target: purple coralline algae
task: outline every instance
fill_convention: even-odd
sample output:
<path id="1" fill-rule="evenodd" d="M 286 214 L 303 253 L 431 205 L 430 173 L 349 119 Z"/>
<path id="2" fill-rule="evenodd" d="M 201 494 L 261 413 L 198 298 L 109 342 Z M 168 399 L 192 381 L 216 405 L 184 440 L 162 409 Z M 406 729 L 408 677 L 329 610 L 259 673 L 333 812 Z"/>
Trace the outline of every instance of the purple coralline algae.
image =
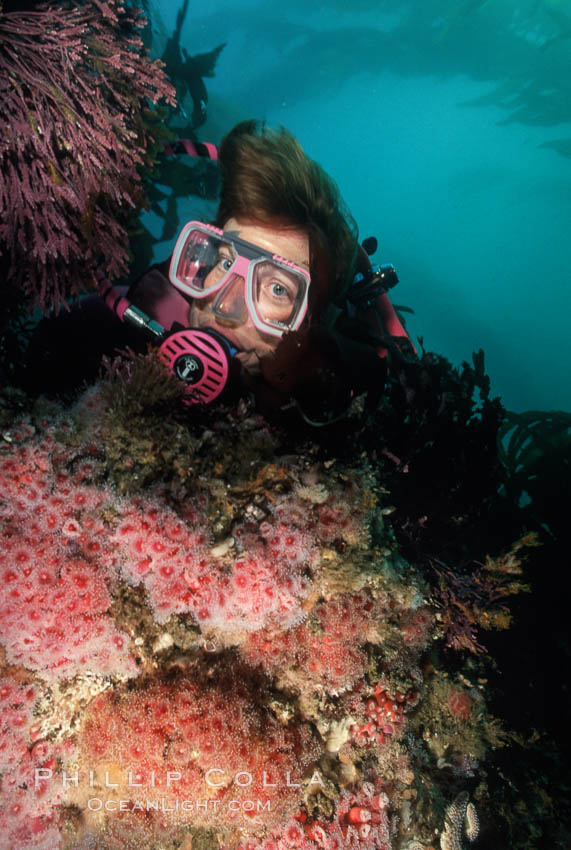
<path id="1" fill-rule="evenodd" d="M 46 7 L 22 11 L 0 11 L 0 171 L 0 252 L 10 260 L 7 281 L 16 291 L 25 292 L 43 309 L 62 302 L 67 295 L 98 285 L 95 274 L 98 265 L 113 277 L 128 271 L 127 216 L 145 201 L 140 171 L 151 163 L 151 150 L 156 144 L 149 120 L 150 104 L 163 99 L 174 105 L 174 90 L 158 61 L 149 61 L 139 33 L 145 21 L 135 7 L 120 0 L 100 0 L 87 4 L 72 4 L 71 8 Z"/>

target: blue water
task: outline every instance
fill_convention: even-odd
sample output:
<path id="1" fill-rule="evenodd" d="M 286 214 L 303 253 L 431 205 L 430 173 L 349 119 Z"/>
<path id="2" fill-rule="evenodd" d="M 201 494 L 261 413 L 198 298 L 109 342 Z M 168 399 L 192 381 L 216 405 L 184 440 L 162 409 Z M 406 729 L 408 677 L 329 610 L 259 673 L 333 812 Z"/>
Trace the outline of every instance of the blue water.
<path id="1" fill-rule="evenodd" d="M 571 345 L 569 341 L 571 245 L 571 160 L 541 144 L 571 138 L 571 82 L 568 72 L 571 42 L 564 32 L 567 15 L 571 34 L 571 11 L 560 0 L 529 0 L 516 7 L 507 0 L 426 0 L 414 2 L 355 2 L 352 12 L 343 11 L 341 3 L 323 2 L 307 14 L 305 3 L 215 2 L 189 9 L 181 41 L 190 54 L 206 52 L 226 41 L 214 78 L 206 80 L 209 96 L 209 120 L 200 130 L 201 139 L 216 142 L 237 121 L 250 116 L 286 126 L 296 134 L 306 151 L 336 179 L 363 237 L 377 235 L 381 247 L 376 260 L 395 264 L 401 280 L 392 300 L 416 310 L 407 323 L 413 337 L 422 336 L 426 348 L 444 355 L 457 365 L 483 347 L 494 393 L 512 410 L 571 409 Z M 155 10 L 155 48 L 158 53 L 175 24 L 179 3 L 162 3 Z M 182 219 L 206 214 L 213 208 L 193 199 L 178 210 Z M 512 118 L 523 91 L 525 113 Z M 171 246 L 160 244 L 156 256 L 163 260 Z M 502 102 L 494 94 L 500 84 L 507 87 Z"/>

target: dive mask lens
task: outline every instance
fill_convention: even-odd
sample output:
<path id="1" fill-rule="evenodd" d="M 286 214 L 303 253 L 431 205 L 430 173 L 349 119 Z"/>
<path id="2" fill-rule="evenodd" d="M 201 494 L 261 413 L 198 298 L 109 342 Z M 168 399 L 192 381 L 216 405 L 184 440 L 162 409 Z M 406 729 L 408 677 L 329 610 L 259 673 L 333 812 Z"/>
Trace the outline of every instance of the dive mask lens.
<path id="1" fill-rule="evenodd" d="M 177 241 L 170 266 L 170 280 L 178 289 L 195 298 L 204 297 L 217 288 L 222 280 L 232 268 L 237 258 L 237 254 L 231 242 L 222 238 L 222 230 L 195 222 L 190 222 L 183 229 Z"/>
<path id="2" fill-rule="evenodd" d="M 303 320 L 307 309 L 307 299 L 309 283 L 309 277 L 291 265 L 274 258 L 257 261 L 253 267 L 251 290 L 253 308 L 255 312 L 255 322 L 259 328 L 273 335 L 281 335 L 284 331 L 297 329 Z"/>

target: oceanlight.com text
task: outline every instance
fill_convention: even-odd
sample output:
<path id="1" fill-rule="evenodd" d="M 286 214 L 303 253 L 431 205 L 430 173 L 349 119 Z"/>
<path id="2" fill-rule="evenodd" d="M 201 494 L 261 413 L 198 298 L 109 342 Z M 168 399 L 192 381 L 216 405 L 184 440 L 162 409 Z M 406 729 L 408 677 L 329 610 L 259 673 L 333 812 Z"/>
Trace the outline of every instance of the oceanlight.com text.
<path id="1" fill-rule="evenodd" d="M 163 798 L 134 801 L 126 799 L 103 799 L 96 797 L 88 799 L 88 810 L 93 811 L 120 812 L 145 812 L 156 811 L 164 813 L 180 812 L 197 813 L 220 813 L 224 811 L 235 812 L 261 813 L 271 811 L 271 805 L 269 800 L 231 800 L 221 805 L 220 800 L 171 800 Z"/>

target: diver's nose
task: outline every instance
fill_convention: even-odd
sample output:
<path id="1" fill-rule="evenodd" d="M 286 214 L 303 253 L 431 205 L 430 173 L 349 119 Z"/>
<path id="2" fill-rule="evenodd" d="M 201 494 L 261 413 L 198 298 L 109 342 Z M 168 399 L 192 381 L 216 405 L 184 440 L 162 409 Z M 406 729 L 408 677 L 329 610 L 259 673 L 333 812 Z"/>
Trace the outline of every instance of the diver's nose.
<path id="1" fill-rule="evenodd" d="M 219 292 L 211 307 L 213 313 L 221 324 L 234 325 L 240 325 L 246 322 L 248 318 L 248 309 L 246 304 L 245 291 L 245 282 L 243 277 L 235 274 L 228 281 Z"/>

